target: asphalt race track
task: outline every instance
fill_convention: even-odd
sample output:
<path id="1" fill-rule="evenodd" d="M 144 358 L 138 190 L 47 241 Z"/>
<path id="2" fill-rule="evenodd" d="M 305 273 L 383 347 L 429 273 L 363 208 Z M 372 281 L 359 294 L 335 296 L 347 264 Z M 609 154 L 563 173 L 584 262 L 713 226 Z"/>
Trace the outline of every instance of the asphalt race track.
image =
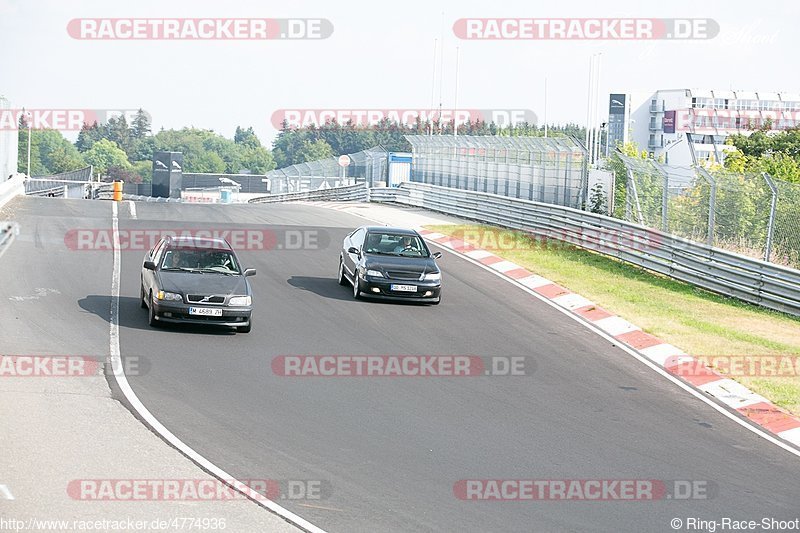
<path id="1" fill-rule="evenodd" d="M 327 531 L 669 531 L 671 518 L 794 519 L 800 499 L 800 459 L 740 427 L 605 340 L 503 280 L 450 253 L 443 254 L 444 299 L 439 307 L 358 301 L 335 281 L 338 249 L 346 232 L 366 221 L 344 213 L 310 206 L 273 204 L 232 206 L 138 203 L 134 219 L 127 202 L 119 205 L 119 229 L 262 228 L 280 236 L 292 231 L 314 231 L 321 245 L 296 248 L 240 251 L 244 267 L 256 268 L 254 326 L 249 335 L 190 327 L 150 328 L 139 304 L 139 279 L 143 250 L 121 252 L 120 343 L 122 357 L 145 356 L 149 362 L 148 372 L 128 379 L 139 398 L 168 429 L 210 461 L 240 479 L 319 480 L 329 489 L 322 499 L 283 500 L 278 503 Z M 108 354 L 112 266 L 112 251 L 72 251 L 64 242 L 70 229 L 111 228 L 111 203 L 25 197 L 8 204 L 23 232 L 3 259 L 3 271 L 15 273 L 14 281 L 1 287 L 0 323 L 9 353 Z M 524 377 L 413 378 L 284 377 L 273 374 L 271 363 L 275 356 L 312 354 L 525 356 L 533 373 Z M 463 479 L 522 479 L 623 479 L 702 480 L 715 487 L 710 499 L 646 501 L 461 501 L 454 494 L 454 483 Z"/>

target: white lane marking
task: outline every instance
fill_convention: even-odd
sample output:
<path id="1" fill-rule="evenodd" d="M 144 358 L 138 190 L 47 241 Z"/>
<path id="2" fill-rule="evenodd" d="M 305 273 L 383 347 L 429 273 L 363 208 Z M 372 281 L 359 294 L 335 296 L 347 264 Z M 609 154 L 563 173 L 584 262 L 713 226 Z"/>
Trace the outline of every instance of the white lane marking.
<path id="1" fill-rule="evenodd" d="M 34 293 L 35 291 L 36 295 L 24 296 L 12 296 L 7 299 L 12 301 L 16 301 L 37 300 L 50 294 L 60 294 L 60 291 L 56 289 L 46 288 L 35 288 Z"/>
<path id="2" fill-rule="evenodd" d="M 137 215 L 136 211 L 135 202 L 133 201 L 129 201 L 130 215 L 132 219 L 137 219 Z"/>
<path id="3" fill-rule="evenodd" d="M 481 259 L 495 255 L 485 250 L 472 250 L 465 253 L 468 257 L 475 259 Z M 435 241 L 434 244 L 438 244 Z"/>
<path id="4" fill-rule="evenodd" d="M 15 500 L 15 499 L 7 485 L 0 485 L 0 494 L 4 496 L 4 499 L 9 500 Z"/>
<path id="5" fill-rule="evenodd" d="M 699 389 L 713 396 L 732 408 L 737 409 L 763 402 L 770 403 L 767 399 L 755 393 L 739 383 L 731 379 L 725 378 L 709 382 L 698 386 Z"/>
<path id="6" fill-rule="evenodd" d="M 518 280 L 519 284 L 532 289 L 542 287 L 547 285 L 551 285 L 554 283 L 548 279 L 534 274 Z"/>
<path id="7" fill-rule="evenodd" d="M 504 273 L 521 267 L 515 263 L 510 261 L 504 260 L 490 265 L 493 269 Z"/>
<path id="8" fill-rule="evenodd" d="M 592 323 L 567 309 L 561 307 L 526 286 L 525 281 L 535 284 L 541 280 L 547 281 L 540 286 L 554 283 L 540 276 L 534 275 L 518 280 L 510 278 L 502 273 L 498 272 L 458 251 L 432 242 L 436 246 L 475 265 L 517 287 L 608 341 L 693 396 L 709 406 L 724 416 L 760 437 L 794 455 L 800 458 L 800 450 L 777 439 L 753 423 L 739 417 L 724 407 L 711 400 L 708 396 L 674 376 L 663 368 L 635 350 L 621 343 L 613 337 L 596 327 Z M 791 439 L 786 439 L 800 447 L 800 431 L 791 430 L 781 433 L 790 435 Z M 385 225 L 385 223 L 360 213 L 347 212 L 348 214 Z M 682 352 L 676 355 L 686 355 Z M 654 357 L 658 352 L 653 352 Z"/>
<path id="9" fill-rule="evenodd" d="M 641 328 L 617 316 L 610 316 L 593 322 L 595 325 L 606 332 L 615 337 L 622 334 L 638 330 Z"/>
<path id="10" fill-rule="evenodd" d="M 784 431 L 777 434 L 784 439 L 797 445 L 800 446 L 800 427 Z"/>
<path id="11" fill-rule="evenodd" d="M 670 366 L 672 366 L 686 362 L 690 362 L 695 359 L 680 349 L 670 344 L 664 343 L 639 350 L 640 352 L 653 361 L 663 367 L 669 359 Z"/>
<path id="12" fill-rule="evenodd" d="M 592 301 L 576 293 L 570 293 L 559 296 L 552 299 L 553 302 L 567 309 L 573 310 L 582 307 L 593 305 Z"/>
<path id="13" fill-rule="evenodd" d="M 230 484 L 237 490 L 262 506 L 300 528 L 312 533 L 325 533 L 325 531 L 270 500 L 266 500 L 264 496 L 249 487 L 211 462 L 182 441 L 157 420 L 144 405 L 132 389 L 124 372 L 119 341 L 119 303 L 121 268 L 121 258 L 118 225 L 118 214 L 117 203 L 113 202 L 112 206 L 113 264 L 110 313 L 110 355 L 114 377 L 124 395 L 130 404 L 150 427 L 191 460 L 224 483 L 233 480 Z"/>

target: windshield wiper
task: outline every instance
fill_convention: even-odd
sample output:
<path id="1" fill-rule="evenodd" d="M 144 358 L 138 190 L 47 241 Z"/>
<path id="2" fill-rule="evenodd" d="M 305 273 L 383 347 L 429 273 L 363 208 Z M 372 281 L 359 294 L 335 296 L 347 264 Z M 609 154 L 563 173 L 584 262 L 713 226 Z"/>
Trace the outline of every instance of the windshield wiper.
<path id="1" fill-rule="evenodd" d="M 368 251 L 367 253 L 373 254 L 384 255 L 395 256 L 399 256 L 400 254 L 390 252 L 378 251 Z"/>
<path id="2" fill-rule="evenodd" d="M 164 267 L 160 270 L 165 271 L 181 271 L 194 272 L 198 272 L 201 270 L 199 269 L 187 267 Z"/>
<path id="3" fill-rule="evenodd" d="M 238 273 L 234 271 L 226 270 L 218 270 L 214 268 L 203 268 L 199 270 L 202 272 L 209 272 L 221 274 L 226 275 L 237 275 Z"/>

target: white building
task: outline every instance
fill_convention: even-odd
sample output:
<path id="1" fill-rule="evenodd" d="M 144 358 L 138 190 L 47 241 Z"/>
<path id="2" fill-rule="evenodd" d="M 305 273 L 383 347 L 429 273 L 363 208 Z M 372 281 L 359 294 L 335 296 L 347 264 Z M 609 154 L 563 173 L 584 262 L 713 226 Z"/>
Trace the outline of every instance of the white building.
<path id="1" fill-rule="evenodd" d="M 4 127 L 0 127 L 0 182 L 6 181 L 12 175 L 17 173 L 18 163 L 18 131 L 15 126 L 13 129 Z M 10 103 L 0 95 L 0 110 L 6 109 L 10 109 Z"/>
<path id="2" fill-rule="evenodd" d="M 725 143 L 728 136 L 737 133 L 746 135 L 768 123 L 774 131 L 800 126 L 800 94 L 721 90 L 670 89 L 647 93 L 613 93 L 609 99 L 609 125 L 608 136 L 611 150 L 619 142 L 632 141 L 655 158 L 662 158 L 671 165 L 690 166 L 693 161 L 689 143 L 693 146 L 698 160 L 713 161 L 723 161 L 726 150 L 732 150 Z"/>

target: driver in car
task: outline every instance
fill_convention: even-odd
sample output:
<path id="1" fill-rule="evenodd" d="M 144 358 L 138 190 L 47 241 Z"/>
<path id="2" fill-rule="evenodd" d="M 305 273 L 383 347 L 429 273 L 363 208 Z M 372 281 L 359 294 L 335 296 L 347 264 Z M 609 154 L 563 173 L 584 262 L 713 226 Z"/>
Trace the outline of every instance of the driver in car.
<path id="1" fill-rule="evenodd" d="M 418 251 L 414 245 L 414 241 L 413 237 L 409 236 L 404 236 L 399 242 L 397 246 L 395 247 L 394 252 L 399 253 L 411 251 L 414 252 Z"/>
<path id="2" fill-rule="evenodd" d="M 181 252 L 177 250 L 171 250 L 166 261 L 164 266 L 167 268 L 179 268 L 182 266 L 181 261 L 182 257 L 181 256 Z"/>

